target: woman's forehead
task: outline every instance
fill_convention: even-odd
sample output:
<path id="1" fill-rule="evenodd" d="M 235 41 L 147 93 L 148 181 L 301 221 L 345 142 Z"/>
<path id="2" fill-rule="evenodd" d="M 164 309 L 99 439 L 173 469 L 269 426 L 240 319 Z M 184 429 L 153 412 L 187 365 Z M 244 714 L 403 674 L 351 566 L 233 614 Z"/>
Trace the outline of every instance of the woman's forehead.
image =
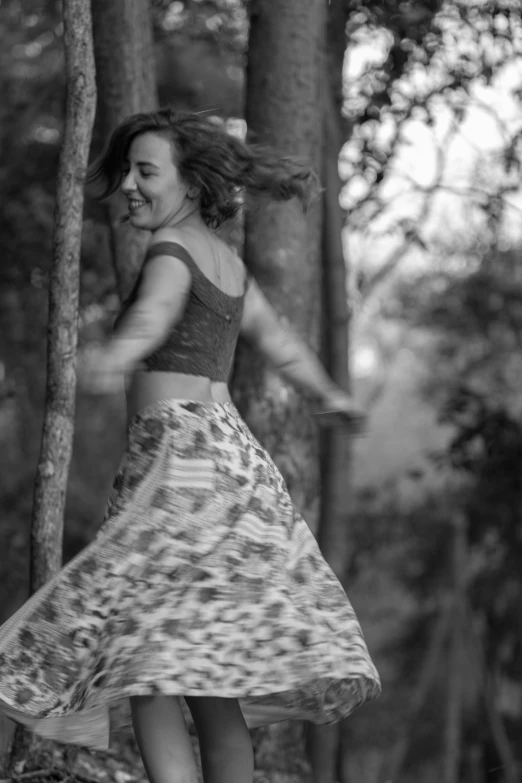
<path id="1" fill-rule="evenodd" d="M 164 165 L 172 162 L 172 148 L 169 140 L 152 132 L 147 132 L 136 137 L 131 143 L 129 150 L 129 159 L 133 161 L 149 161 L 152 163 L 158 163 Z"/>

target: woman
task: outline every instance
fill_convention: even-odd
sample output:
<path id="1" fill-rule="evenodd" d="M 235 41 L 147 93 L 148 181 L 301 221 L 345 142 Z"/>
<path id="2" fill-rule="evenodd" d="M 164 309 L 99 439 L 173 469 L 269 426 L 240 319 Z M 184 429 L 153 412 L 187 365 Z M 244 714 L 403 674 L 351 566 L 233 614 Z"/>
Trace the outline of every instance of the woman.
<path id="1" fill-rule="evenodd" d="M 313 175 L 290 160 L 280 160 L 227 134 L 204 116 L 163 111 L 132 116 L 116 130 L 90 178 L 103 180 L 106 196 L 120 186 L 128 201 L 130 224 L 151 233 L 149 248 L 136 287 L 120 315 L 113 335 L 104 346 L 88 353 L 83 370 L 84 383 L 97 393 L 114 389 L 128 376 L 128 445 L 115 480 L 103 525 L 95 540 L 17 613 L 0 631 L 0 703 L 7 715 L 62 741 L 102 747 L 108 740 L 109 707 L 130 702 L 134 731 L 150 783 L 196 783 L 196 769 L 179 699 L 183 695 L 198 729 L 205 783 L 247 783 L 253 777 L 253 755 L 247 727 L 294 717 L 324 724 L 344 718 L 362 702 L 377 697 L 381 685 L 346 594 L 322 558 L 307 525 L 293 507 L 280 473 L 245 425 L 230 400 L 227 385 L 238 335 L 243 335 L 290 380 L 318 399 L 323 407 L 356 421 L 360 414 L 353 400 L 332 382 L 314 355 L 283 327 L 237 255 L 212 230 L 237 212 L 242 189 L 261 190 L 282 201 L 296 196 L 306 203 Z"/>

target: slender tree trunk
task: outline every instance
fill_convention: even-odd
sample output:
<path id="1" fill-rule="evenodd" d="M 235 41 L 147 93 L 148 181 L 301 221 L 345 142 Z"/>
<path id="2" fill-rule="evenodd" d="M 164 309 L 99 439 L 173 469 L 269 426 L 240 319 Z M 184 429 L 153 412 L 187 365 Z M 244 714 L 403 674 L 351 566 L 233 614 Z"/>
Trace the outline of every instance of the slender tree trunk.
<path id="1" fill-rule="evenodd" d="M 444 649 L 451 627 L 453 606 L 442 606 L 442 611 L 433 630 L 431 640 L 415 691 L 409 705 L 408 718 L 395 745 L 392 750 L 386 773 L 386 781 L 399 781 L 411 746 L 412 740 L 411 736 L 416 723 L 439 673 L 444 661 Z"/>
<path id="2" fill-rule="evenodd" d="M 344 227 L 344 215 L 339 201 L 342 184 L 338 168 L 338 157 L 345 140 L 341 127 L 329 80 L 325 80 L 325 98 L 323 164 L 323 178 L 326 185 L 323 197 L 324 217 L 322 237 L 325 315 L 323 356 L 328 369 L 337 384 L 346 390 L 350 389 L 349 346 L 350 311 L 348 301 L 346 262 L 343 249 L 342 234 Z M 351 441 L 342 430 L 332 428 L 326 431 L 322 462 L 322 497 L 320 521 L 317 537 L 323 554 L 339 579 L 344 582 L 351 555 L 349 520 L 352 504 L 352 496 L 350 480 Z"/>
<path id="3" fill-rule="evenodd" d="M 31 537 L 30 591 L 36 591 L 61 568 L 62 561 L 63 523 L 68 476 L 73 444 L 76 383 L 77 335 L 80 267 L 80 252 L 84 197 L 83 190 L 96 104 L 96 89 L 90 4 L 87 0 L 63 0 L 64 39 L 67 91 L 64 135 L 58 168 L 53 249 L 49 295 L 46 402 L 40 454 L 35 482 Z M 16 732 L 12 755 L 13 760 L 21 756 L 28 744 L 22 729 Z"/>
<path id="4" fill-rule="evenodd" d="M 454 531 L 452 572 L 454 596 L 454 608 L 452 614 L 452 627 L 449 640 L 449 669 L 447 681 L 447 700 L 446 704 L 444 768 L 443 779 L 445 783 L 457 783 L 460 779 L 460 772 L 462 751 L 463 673 L 466 669 L 466 658 L 463 654 L 463 647 L 462 630 L 460 626 L 460 613 L 465 604 L 466 596 L 467 562 L 466 553 L 467 544 L 466 539 L 465 521 L 460 514 L 456 514 L 453 523 Z"/>
<path id="5" fill-rule="evenodd" d="M 349 361 L 349 311 L 347 298 L 346 269 L 342 240 L 344 221 L 339 199 L 341 184 L 338 169 L 338 155 L 343 142 L 330 90 L 326 79 L 325 96 L 327 96 L 324 121 L 323 176 L 325 191 L 323 196 L 324 216 L 322 243 L 323 257 L 324 330 L 323 357 L 330 374 L 339 386 L 347 390 L 350 386 Z M 321 505 L 317 539 L 323 555 L 341 583 L 345 583 L 351 556 L 350 532 L 350 515 L 352 511 L 351 459 L 351 441 L 342 428 L 329 428 L 323 433 L 321 453 Z M 338 783 L 341 764 L 341 724 L 334 724 L 329 726 L 309 726 L 307 742 L 315 783 Z"/>
<path id="6" fill-rule="evenodd" d="M 63 0 L 67 89 L 65 129 L 58 170 L 53 257 L 50 280 L 48 326 L 46 406 L 40 456 L 36 477 L 31 538 L 32 543 L 30 588 L 32 592 L 42 586 L 61 567 L 63 518 L 67 483 L 74 431 L 80 256 L 84 196 L 83 190 L 95 110 L 96 90 L 92 40 L 90 7 L 87 0 Z"/>
<path id="7" fill-rule="evenodd" d="M 246 119 L 249 132 L 256 140 L 273 145 L 282 154 L 302 155 L 320 168 L 322 121 L 320 94 L 327 4 L 322 0 L 255 0 L 251 4 L 251 19 L 247 73 Z M 304 339 L 317 351 L 320 345 L 321 291 L 321 203 L 316 203 L 305 217 L 297 203 L 280 204 L 256 199 L 248 212 L 245 223 L 245 260 L 276 310 L 287 318 Z M 248 424 L 273 457 L 284 475 L 296 506 L 303 512 L 313 530 L 317 527 L 319 487 L 317 433 L 305 400 L 279 378 L 271 373 L 263 361 L 242 346 L 239 351 L 234 382 L 234 397 Z M 258 732 L 256 762 L 259 767 L 275 767 L 287 773 L 305 774 L 303 755 L 288 748 L 302 741 L 302 725 L 285 724 Z"/>
<path id="8" fill-rule="evenodd" d="M 92 0 L 93 25 L 98 91 L 99 96 L 97 121 L 102 134 L 106 139 L 117 125 L 128 116 L 135 113 L 155 110 L 158 105 L 151 16 L 148 0 Z M 132 287 L 143 258 L 147 234 L 121 222 L 122 217 L 127 211 L 124 201 L 119 194 L 108 200 L 107 219 L 110 227 L 113 250 L 113 257 L 119 294 L 123 299 Z"/>
<path id="9" fill-rule="evenodd" d="M 323 198 L 324 218 L 322 230 L 324 318 L 323 339 L 323 356 L 328 369 L 337 384 L 348 391 L 350 387 L 349 346 L 350 311 L 347 295 L 347 271 L 342 239 L 345 217 L 339 201 L 342 185 L 338 165 L 339 154 L 351 131 L 351 127 L 341 114 L 343 99 L 343 69 L 346 44 L 346 26 L 349 10 L 345 0 L 330 0 L 327 33 L 327 56 L 324 63 L 322 168 L 325 187 Z M 317 539 L 323 555 L 340 581 L 345 583 L 351 557 L 350 534 L 350 515 L 352 510 L 351 461 L 351 441 L 341 429 L 332 428 L 324 432 L 321 457 L 321 508 Z M 347 732 L 347 722 L 324 727 L 308 726 L 308 751 L 315 783 L 335 783 L 344 779 L 347 764 L 343 764 L 344 736 Z"/>

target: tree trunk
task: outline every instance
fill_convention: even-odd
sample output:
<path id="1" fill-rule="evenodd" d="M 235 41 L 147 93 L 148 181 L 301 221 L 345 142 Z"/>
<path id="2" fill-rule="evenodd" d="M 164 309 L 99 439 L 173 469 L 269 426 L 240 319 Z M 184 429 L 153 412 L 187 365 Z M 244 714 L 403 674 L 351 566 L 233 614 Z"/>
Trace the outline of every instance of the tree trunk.
<path id="1" fill-rule="evenodd" d="M 246 107 L 245 115 L 249 132 L 255 140 L 273 145 L 280 153 L 304 156 L 320 168 L 322 124 L 320 93 L 327 4 L 319 0 L 256 0 L 251 5 Z M 257 198 L 247 213 L 245 224 L 245 261 L 275 308 L 315 350 L 320 346 L 321 288 L 321 203 L 314 203 L 306 217 L 297 203 L 273 203 Z M 294 502 L 314 530 L 317 526 L 319 486 L 317 433 L 307 403 L 279 378 L 272 374 L 261 359 L 240 345 L 233 387 L 235 400 L 251 429 L 269 451 L 283 473 Z M 303 741 L 301 724 L 283 724 L 258 732 L 256 762 L 259 767 L 276 767 L 288 774 L 293 773 L 303 779 L 303 756 L 288 748 Z"/>
<path id="2" fill-rule="evenodd" d="M 323 195 L 324 215 L 322 244 L 323 254 L 323 289 L 325 314 L 323 356 L 329 372 L 338 385 L 347 390 L 350 386 L 349 361 L 349 313 L 347 297 L 346 270 L 342 240 L 344 221 L 339 201 L 341 185 L 338 169 L 338 155 L 343 142 L 332 97 L 326 102 L 324 122 L 323 171 L 325 190 Z M 321 455 L 321 505 L 317 539 L 322 554 L 341 583 L 345 583 L 351 555 L 350 538 L 350 516 L 352 509 L 351 462 L 351 442 L 343 428 L 329 428 L 323 433 Z M 336 783 L 339 779 L 341 736 L 340 723 L 325 727 L 308 726 L 308 750 L 316 783 Z M 329 86 L 327 81 L 325 88 L 325 96 Z"/>
<path id="3" fill-rule="evenodd" d="M 81 240 L 84 196 L 83 191 L 96 104 L 96 90 L 90 5 L 89 0 L 63 0 L 65 58 L 67 91 L 64 135 L 58 168 L 53 249 L 49 294 L 46 403 L 40 454 L 35 483 L 31 535 L 30 589 L 34 593 L 61 568 L 62 561 L 63 523 L 68 475 L 73 443 L 75 407 L 77 343 Z M 12 758 L 21 757 L 27 745 L 23 730 L 18 729 L 15 736 Z"/>
<path id="4" fill-rule="evenodd" d="M 338 165 L 339 154 L 351 131 L 349 123 L 343 119 L 341 112 L 343 100 L 343 69 L 346 44 L 346 27 L 349 10 L 345 0 L 331 0 L 329 7 L 327 34 L 327 56 L 324 69 L 322 170 L 325 187 L 323 198 L 324 218 L 322 230 L 323 270 L 323 291 L 325 320 L 323 330 L 323 355 L 326 366 L 337 384 L 346 390 L 350 388 L 349 353 L 349 331 L 350 313 L 347 295 L 347 272 L 343 248 L 342 235 L 345 221 L 339 198 L 342 186 Z M 349 520 L 353 505 L 351 480 L 351 442 L 342 429 L 330 428 L 324 432 L 321 454 L 321 507 L 317 540 L 324 557 L 340 581 L 345 584 L 351 556 Z M 324 727 L 308 726 L 308 752 L 316 783 L 335 783 L 345 778 L 347 766 L 343 760 L 347 722 Z"/>
<path id="5" fill-rule="evenodd" d="M 463 729 L 462 721 L 463 715 L 463 673 L 466 669 L 467 665 L 466 657 L 463 653 L 463 645 L 462 632 L 460 625 L 460 611 L 465 604 L 466 596 L 467 565 L 466 548 L 467 547 L 465 521 L 457 512 L 453 520 L 454 534 L 452 558 L 452 570 L 454 599 L 454 608 L 452 614 L 452 625 L 449 642 L 449 660 L 447 684 L 447 696 L 444 732 L 445 746 L 443 779 L 445 783 L 457 783 L 461 778 L 462 737 Z"/>
<path id="6" fill-rule="evenodd" d="M 107 138 L 117 125 L 128 116 L 135 113 L 155 110 L 158 106 L 151 17 L 148 0 L 92 0 L 93 26 L 98 92 L 99 97 L 97 122 L 103 137 Z M 146 232 L 136 230 L 121 220 L 127 210 L 122 195 L 116 194 L 108 200 L 107 219 L 110 227 L 117 284 L 120 297 L 125 298 L 131 289 L 142 261 L 147 240 Z"/>
<path id="7" fill-rule="evenodd" d="M 324 92 L 324 113 L 323 178 L 326 187 L 323 197 L 324 216 L 322 236 L 324 309 L 325 313 L 323 356 L 329 372 L 339 386 L 349 391 L 350 385 L 349 354 L 349 333 L 350 313 L 347 286 L 347 271 L 343 248 L 342 235 L 344 224 L 344 215 L 339 201 L 342 184 L 338 167 L 339 153 L 347 140 L 342 131 L 340 109 L 335 100 L 332 74 L 326 70 Z M 330 428 L 326 431 L 322 459 L 322 498 L 320 520 L 317 538 L 323 553 L 339 580 L 344 581 L 350 559 L 349 532 L 349 518 L 352 502 L 350 480 L 351 441 L 342 430 Z M 343 60 L 334 65 L 341 75 Z"/>
<path id="8" fill-rule="evenodd" d="M 453 606 L 449 605 L 444 606 L 433 630 L 431 639 L 417 685 L 409 705 L 408 718 L 403 727 L 396 743 L 392 750 L 386 771 L 386 781 L 399 781 L 412 743 L 412 734 L 419 717 L 443 664 L 444 647 L 451 629 Z"/>
<path id="9" fill-rule="evenodd" d="M 74 429 L 80 264 L 80 254 L 84 199 L 83 190 L 96 103 L 96 88 L 92 41 L 90 8 L 87 0 L 63 0 L 67 90 L 64 138 L 58 168 L 53 251 L 49 295 L 46 405 L 40 456 L 35 485 L 31 540 L 32 544 L 30 587 L 32 593 L 61 568 L 63 518 L 69 466 L 71 457 Z"/>

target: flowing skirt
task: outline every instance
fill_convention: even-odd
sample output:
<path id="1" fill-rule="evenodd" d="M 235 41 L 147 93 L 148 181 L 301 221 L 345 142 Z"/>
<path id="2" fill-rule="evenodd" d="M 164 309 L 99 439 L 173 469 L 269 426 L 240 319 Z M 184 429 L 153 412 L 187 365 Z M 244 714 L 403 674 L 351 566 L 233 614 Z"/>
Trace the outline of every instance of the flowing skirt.
<path id="1" fill-rule="evenodd" d="M 166 400 L 146 407 L 130 423 L 127 447 L 113 484 L 103 525 L 95 539 L 0 628 L 0 711 L 42 735 L 61 741 L 99 748 L 108 747 L 112 715 L 127 715 L 129 696 L 157 694 L 238 698 L 250 728 L 287 719 L 303 719 L 318 723 L 337 722 L 380 693 L 379 677 L 369 654 L 357 619 L 343 589 L 324 560 L 305 521 L 294 508 L 281 474 L 231 404 Z"/>

